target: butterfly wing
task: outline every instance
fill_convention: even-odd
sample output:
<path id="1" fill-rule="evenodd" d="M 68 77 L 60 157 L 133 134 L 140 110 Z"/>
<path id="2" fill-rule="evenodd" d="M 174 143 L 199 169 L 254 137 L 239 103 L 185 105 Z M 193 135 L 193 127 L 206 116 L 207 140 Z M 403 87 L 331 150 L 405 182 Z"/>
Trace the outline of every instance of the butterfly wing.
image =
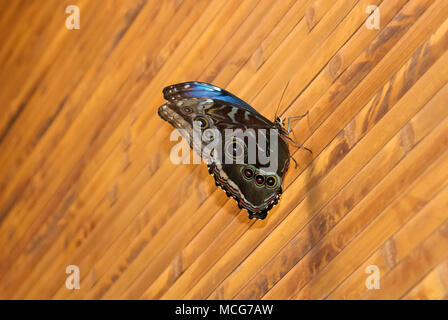
<path id="1" fill-rule="evenodd" d="M 262 116 L 257 112 L 253 112 L 249 109 L 221 100 L 198 98 L 191 98 L 187 99 L 170 100 L 159 108 L 159 115 L 178 129 L 182 129 L 183 134 L 190 142 L 190 146 L 198 153 L 206 159 L 209 167 L 209 171 L 213 176 L 217 185 L 224 189 L 227 195 L 235 199 L 240 208 L 245 208 L 249 213 L 249 218 L 264 219 L 269 211 L 279 200 L 282 191 L 281 184 L 289 164 L 289 152 L 288 145 L 277 132 L 278 149 L 275 155 L 277 164 L 275 170 L 264 167 L 257 158 L 255 162 L 248 162 L 246 154 L 242 163 L 228 163 L 224 161 L 219 161 L 209 156 L 205 156 L 200 152 L 211 142 L 204 139 L 192 139 L 194 123 L 198 121 L 205 125 L 201 127 L 203 133 L 208 130 L 213 130 L 222 134 L 227 129 L 240 129 L 245 132 L 254 132 L 258 133 L 259 129 L 268 129 L 277 130 L 274 124 Z M 226 140 L 222 144 L 222 153 L 229 155 L 229 149 Z M 257 151 L 266 153 L 267 145 L 257 144 Z M 247 142 L 240 139 L 241 150 L 248 150 Z M 270 182 L 275 181 L 271 186 L 267 184 L 269 178 Z M 264 181 L 257 183 L 257 177 Z M 245 174 L 251 173 L 250 178 Z"/>
<path id="2" fill-rule="evenodd" d="M 163 92 L 164 98 L 169 101 L 187 98 L 207 98 L 224 101 L 244 108 L 248 110 L 261 116 L 255 109 L 248 104 L 231 93 L 223 89 L 213 85 L 207 83 L 199 82 L 186 82 L 164 87 Z"/>

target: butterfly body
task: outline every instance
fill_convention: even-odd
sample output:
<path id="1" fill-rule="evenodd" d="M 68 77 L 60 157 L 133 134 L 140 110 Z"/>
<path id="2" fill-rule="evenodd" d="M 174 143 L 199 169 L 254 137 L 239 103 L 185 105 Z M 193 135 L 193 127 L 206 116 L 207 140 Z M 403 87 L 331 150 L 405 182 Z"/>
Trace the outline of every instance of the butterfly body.
<path id="1" fill-rule="evenodd" d="M 158 113 L 162 119 L 172 124 L 189 142 L 192 149 L 203 157 L 207 164 L 210 174 L 214 177 L 216 185 L 222 188 L 228 196 L 236 200 L 239 208 L 247 209 L 250 218 L 264 219 L 271 208 L 278 203 L 282 190 L 282 184 L 284 176 L 288 169 L 290 156 L 287 140 L 284 138 L 287 133 L 282 123 L 278 118 L 273 122 L 269 121 L 249 105 L 229 92 L 209 84 L 197 82 L 186 82 L 167 87 L 162 91 L 167 102 L 159 108 Z M 228 139 L 223 139 L 222 146 L 216 148 L 209 155 L 203 151 L 214 142 L 218 142 L 217 137 L 226 136 L 230 132 L 242 132 L 246 137 L 232 136 Z M 275 160 L 275 166 L 268 166 L 257 157 L 250 161 L 251 150 Z M 193 139 L 196 128 L 200 129 L 201 139 Z M 230 159 L 231 161 L 216 160 L 217 153 L 222 153 L 225 159 Z M 251 139 L 256 142 L 252 150 L 250 143 Z M 272 147 L 275 140 L 277 146 L 274 153 Z M 264 138 L 268 143 L 262 143 L 260 138 Z"/>

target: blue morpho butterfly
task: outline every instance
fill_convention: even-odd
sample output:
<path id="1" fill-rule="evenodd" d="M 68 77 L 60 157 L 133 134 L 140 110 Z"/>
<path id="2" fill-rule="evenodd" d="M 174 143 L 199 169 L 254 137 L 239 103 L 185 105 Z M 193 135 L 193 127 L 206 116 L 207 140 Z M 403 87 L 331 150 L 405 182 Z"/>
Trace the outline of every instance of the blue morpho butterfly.
<path id="1" fill-rule="evenodd" d="M 270 209 L 277 204 L 282 193 L 282 184 L 284 176 L 288 169 L 290 157 L 288 141 L 295 143 L 288 135 L 291 129 L 286 130 L 283 120 L 278 117 L 272 122 L 264 117 L 248 104 L 227 91 L 207 83 L 195 82 L 185 82 L 166 87 L 163 91 L 164 97 L 168 102 L 158 108 L 158 113 L 161 118 L 180 130 L 182 135 L 189 141 L 191 147 L 205 159 L 210 173 L 214 177 L 216 185 L 221 187 L 226 193 L 228 197 L 234 198 L 238 203 L 238 207 L 246 209 L 249 214 L 249 218 L 264 219 Z M 246 141 L 232 139 L 230 144 L 223 143 L 223 153 L 234 158 L 244 154 L 244 160 L 234 163 L 216 161 L 211 157 L 204 157 L 201 151 L 204 146 L 193 142 L 192 136 L 194 128 L 199 128 L 201 133 L 200 144 L 211 142 L 206 140 L 213 140 L 216 130 L 223 134 L 226 129 L 236 129 L 257 131 L 263 129 L 274 131 L 279 138 L 277 151 L 274 155 L 276 162 L 276 170 L 267 171 L 258 159 L 253 164 L 247 161 L 247 148 Z M 266 153 L 269 145 L 269 141 L 263 145 L 257 143 L 257 148 Z M 264 135 L 269 140 L 271 135 Z M 304 147 L 299 144 L 295 144 L 300 147 Z"/>

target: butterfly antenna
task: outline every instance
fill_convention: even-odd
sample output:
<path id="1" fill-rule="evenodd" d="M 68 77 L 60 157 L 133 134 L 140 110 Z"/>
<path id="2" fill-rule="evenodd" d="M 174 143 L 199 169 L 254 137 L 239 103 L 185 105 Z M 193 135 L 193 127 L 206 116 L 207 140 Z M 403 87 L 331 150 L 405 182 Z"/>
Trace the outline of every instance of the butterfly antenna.
<path id="1" fill-rule="evenodd" d="M 284 94 L 289 84 L 289 79 L 282 93 L 281 98 L 279 102 L 278 106 L 275 113 L 274 120 L 277 118 L 277 114 L 281 104 Z"/>

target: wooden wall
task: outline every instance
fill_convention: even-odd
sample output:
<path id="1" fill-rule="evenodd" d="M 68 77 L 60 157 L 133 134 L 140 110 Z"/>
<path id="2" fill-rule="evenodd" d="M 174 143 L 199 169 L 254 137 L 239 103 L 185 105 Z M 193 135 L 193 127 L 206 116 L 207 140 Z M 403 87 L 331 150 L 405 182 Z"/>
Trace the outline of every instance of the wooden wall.
<path id="1" fill-rule="evenodd" d="M 2 1 L 0 12 L 0 298 L 55 299 L 191 299 L 444 299 L 448 298 L 448 0 L 168 0 L 160 1 L 88 0 Z M 291 148 L 299 165 L 288 170 L 282 199 L 264 221 L 252 221 L 214 183 L 205 165 L 173 165 L 169 159 L 171 126 L 158 117 L 156 110 L 163 102 L 161 91 L 166 85 L 189 80 L 206 81 L 225 88 L 243 98 L 268 118 L 272 118 L 285 85 L 290 81 L 281 106 L 282 118 L 309 112 L 309 117 L 294 123 L 295 138 L 313 150 L 313 154 Z M 80 30 L 67 30 L 65 8 L 72 3 L 80 7 Z M 65 284 L 68 265 L 80 266 L 80 290 L 68 290 Z M 380 290 L 366 290 L 367 266 L 376 265 L 380 271 Z M 365 26 L 368 5 L 380 6 L 380 30 L 370 29 Z"/>

